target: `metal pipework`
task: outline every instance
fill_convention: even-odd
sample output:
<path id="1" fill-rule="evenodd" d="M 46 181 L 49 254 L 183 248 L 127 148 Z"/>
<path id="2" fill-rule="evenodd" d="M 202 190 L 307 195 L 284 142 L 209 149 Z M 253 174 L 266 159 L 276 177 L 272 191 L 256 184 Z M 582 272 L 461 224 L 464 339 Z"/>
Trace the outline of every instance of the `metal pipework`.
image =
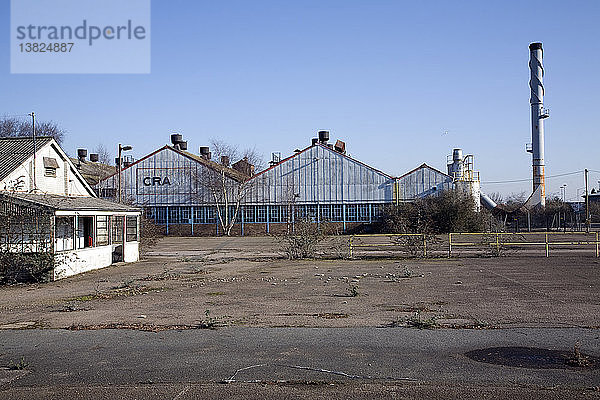
<path id="1" fill-rule="evenodd" d="M 531 77 L 529 84 L 531 91 L 530 101 L 531 109 L 532 137 L 532 148 L 533 186 L 533 194 L 539 188 L 539 204 L 545 208 L 545 173 L 544 150 L 544 119 L 548 117 L 548 112 L 544 109 L 543 100 L 544 92 L 543 79 L 544 71 L 542 62 L 543 56 L 542 43 L 537 42 L 529 44 L 530 54 L 530 59 L 529 64 Z"/>

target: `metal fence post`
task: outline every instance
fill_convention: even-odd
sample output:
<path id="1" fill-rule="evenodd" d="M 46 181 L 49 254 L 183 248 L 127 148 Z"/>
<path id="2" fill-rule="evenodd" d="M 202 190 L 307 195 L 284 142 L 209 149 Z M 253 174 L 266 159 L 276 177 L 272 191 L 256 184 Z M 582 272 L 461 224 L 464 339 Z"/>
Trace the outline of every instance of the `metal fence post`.
<path id="1" fill-rule="evenodd" d="M 422 234 L 423 238 L 423 249 L 424 257 L 427 257 L 427 252 L 426 235 L 424 234 Z"/>
<path id="2" fill-rule="evenodd" d="M 548 233 L 545 233 L 545 245 L 546 253 L 546 257 L 549 257 L 549 248 Z"/>
<path id="3" fill-rule="evenodd" d="M 349 252 L 350 258 L 353 258 L 353 246 L 352 248 L 353 240 L 353 236 L 350 236 L 349 243 Z"/>
<path id="4" fill-rule="evenodd" d="M 595 243 L 596 251 L 596 257 L 599 257 L 600 256 L 599 251 L 599 235 L 597 231 L 596 233 L 596 245 Z"/>
<path id="5" fill-rule="evenodd" d="M 500 233 L 496 232 L 496 243 L 497 253 L 498 257 L 500 255 L 499 240 L 499 234 Z"/>
<path id="6" fill-rule="evenodd" d="M 449 241 L 448 258 L 452 257 L 451 256 L 452 248 L 452 233 L 449 233 Z"/>

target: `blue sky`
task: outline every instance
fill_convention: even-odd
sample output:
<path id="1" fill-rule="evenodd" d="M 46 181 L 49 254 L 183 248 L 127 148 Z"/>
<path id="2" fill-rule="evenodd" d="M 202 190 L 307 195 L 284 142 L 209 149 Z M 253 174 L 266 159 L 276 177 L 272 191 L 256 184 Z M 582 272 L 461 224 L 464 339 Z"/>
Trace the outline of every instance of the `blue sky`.
<path id="1" fill-rule="evenodd" d="M 136 159 L 167 143 L 171 132 L 183 133 L 192 151 L 216 137 L 246 148 L 254 146 L 268 159 L 274 150 L 286 155 L 307 145 L 318 129 L 330 129 L 332 138 L 345 140 L 349 154 L 390 174 L 400 175 L 424 162 L 445 171 L 446 156 L 454 146 L 475 155 L 476 168 L 480 170 L 484 191 L 508 193 L 531 190 L 528 181 L 493 185 L 488 182 L 528 179 L 531 175 L 531 155 L 525 152 L 525 143 L 531 142 L 529 96 L 528 43 L 541 40 L 544 46 L 546 104 L 552 115 L 546 122 L 546 174 L 551 176 L 586 169 L 600 171 L 597 113 L 600 63 L 600 2 L 596 1 L 330 1 L 152 1 L 152 62 L 150 75 L 28 75 L 10 74 L 9 0 L 1 0 L 0 17 L 4 27 L 0 40 L 0 115 L 22 115 L 34 110 L 40 119 L 56 121 L 69 132 L 63 147 L 72 155 L 77 147 L 92 149 L 100 143 L 114 149 L 119 142 L 133 144 Z M 560 185 L 567 184 L 567 197 L 572 199 L 583 185 L 583 174 L 548 179 L 547 194 L 558 194 Z M 591 184 L 598 187 L 599 173 L 590 174 Z"/>

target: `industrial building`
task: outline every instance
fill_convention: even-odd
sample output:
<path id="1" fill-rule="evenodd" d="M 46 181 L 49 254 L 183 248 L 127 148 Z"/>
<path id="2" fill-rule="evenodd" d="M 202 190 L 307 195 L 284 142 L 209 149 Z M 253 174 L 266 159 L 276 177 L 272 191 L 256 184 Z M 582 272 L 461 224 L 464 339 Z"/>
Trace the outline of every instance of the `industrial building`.
<path id="1" fill-rule="evenodd" d="M 146 156 L 123 167 L 121 171 L 101 181 L 96 187 L 102 197 L 113 198 L 120 192 L 123 199 L 145 209 L 146 215 L 165 228 L 166 234 L 195 235 L 218 235 L 227 229 L 227 221 L 233 221 L 230 234 L 241 235 L 278 233 L 286 230 L 298 220 L 308 220 L 318 223 L 327 222 L 342 232 L 369 230 L 370 224 L 378 220 L 385 205 L 409 201 L 454 188 L 465 190 L 479 200 L 479 174 L 473 171 L 473 156 L 462 157 L 462 150 L 456 149 L 448 164 L 448 174 L 424 164 L 399 177 L 393 176 L 348 156 L 344 142 L 329 143 L 329 131 L 320 131 L 309 146 L 283 159 L 275 153 L 268 168 L 255 174 L 245 159 L 229 167 L 229 160 L 223 157 L 219 162 L 212 161 L 209 147 L 201 147 L 198 155 L 187 151 L 187 144 L 178 134 L 172 135 L 172 145 L 166 145 Z"/>
<path id="2" fill-rule="evenodd" d="M 0 138 L 0 248 L 2 252 L 17 253 L 24 257 L 10 257 L 3 259 L 11 262 L 22 259 L 44 259 L 38 254 L 50 254 L 52 261 L 51 279 L 57 279 L 94 269 L 105 267 L 119 261 L 132 262 L 139 260 L 139 218 L 141 211 L 137 208 L 99 199 L 78 169 L 52 137 Z M 80 152 L 79 163 L 87 163 L 85 155 Z M 19 269 L 21 265 L 12 265 L 8 267 Z"/>

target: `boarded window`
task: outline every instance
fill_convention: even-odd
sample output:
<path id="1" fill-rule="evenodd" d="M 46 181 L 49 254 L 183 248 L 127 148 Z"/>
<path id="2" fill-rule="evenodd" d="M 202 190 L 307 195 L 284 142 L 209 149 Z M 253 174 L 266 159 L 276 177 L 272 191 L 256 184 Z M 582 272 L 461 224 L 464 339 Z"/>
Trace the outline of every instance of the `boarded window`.
<path id="1" fill-rule="evenodd" d="M 49 157 L 43 157 L 44 173 L 46 177 L 56 177 L 56 171 L 59 167 L 59 166 L 55 158 Z"/>
<path id="2" fill-rule="evenodd" d="M 45 167 L 44 170 L 44 176 L 49 177 L 56 177 L 56 170 L 55 168 Z"/>
<path id="3" fill-rule="evenodd" d="M 98 216 L 97 219 L 96 229 L 97 245 L 100 246 L 109 244 L 109 216 Z"/>
<path id="4" fill-rule="evenodd" d="M 137 217 L 135 216 L 130 216 L 126 217 L 126 240 L 127 242 L 138 241 L 138 226 Z"/>

